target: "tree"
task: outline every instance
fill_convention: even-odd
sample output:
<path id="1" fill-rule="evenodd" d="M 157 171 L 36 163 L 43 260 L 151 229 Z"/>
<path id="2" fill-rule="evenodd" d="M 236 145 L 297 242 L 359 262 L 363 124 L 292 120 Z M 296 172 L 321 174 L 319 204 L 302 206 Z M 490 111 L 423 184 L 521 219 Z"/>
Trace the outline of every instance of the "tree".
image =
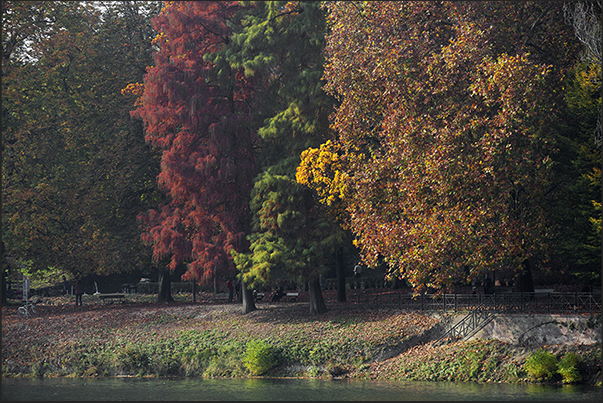
<path id="1" fill-rule="evenodd" d="M 261 172 L 256 178 L 251 196 L 252 232 L 248 238 L 250 243 L 249 253 L 235 253 L 235 261 L 245 280 L 253 285 L 274 284 L 279 279 L 293 279 L 299 283 L 308 281 L 311 313 L 318 313 L 326 311 L 319 282 L 319 276 L 325 264 L 343 244 L 346 236 L 316 201 L 308 188 L 297 183 L 295 176 L 300 154 L 304 149 L 329 137 L 328 116 L 332 109 L 334 100 L 322 91 L 323 55 L 325 24 L 324 13 L 317 2 L 259 2 L 250 5 L 238 19 L 227 57 L 233 68 L 243 68 L 247 77 L 261 77 L 265 83 L 254 96 L 256 115 L 260 123 L 258 134 L 261 139 L 259 158 Z"/>
<path id="2" fill-rule="evenodd" d="M 147 267 L 150 257 L 140 240 L 136 218 L 139 211 L 149 208 L 159 197 L 153 179 L 159 166 L 155 153 L 143 142 L 142 125 L 128 116 L 129 101 L 119 93 L 126 83 L 142 79 L 140 65 L 145 66 L 152 57 L 146 35 L 150 32 L 149 17 L 152 3 L 122 2 L 101 11 L 87 3 L 71 2 L 3 2 L 3 15 L 3 238 L 8 254 L 19 261 L 32 261 L 34 269 L 43 270 L 53 266 L 79 276 L 114 273 Z"/>
<path id="3" fill-rule="evenodd" d="M 600 1 L 588 1 L 586 2 L 580 2 L 564 3 L 564 11 L 566 18 L 570 22 L 574 29 L 576 36 L 584 46 L 584 53 L 583 58 L 596 70 L 598 67 L 598 73 L 594 71 L 594 84 L 600 88 L 601 84 L 601 66 L 603 63 L 601 47 L 601 32 L 603 9 L 603 3 Z M 601 115 L 599 114 L 594 132 L 596 144 L 601 148 L 602 140 L 602 130 Z"/>
<path id="4" fill-rule="evenodd" d="M 187 263 L 188 270 L 182 279 L 208 283 L 221 277 L 230 277 L 234 269 L 230 251 L 241 251 L 246 247 L 244 235 L 249 228 L 248 207 L 249 194 L 254 167 L 254 132 L 248 128 L 249 118 L 248 100 L 252 85 L 242 73 L 224 63 L 208 61 L 209 56 L 229 44 L 230 29 L 227 23 L 239 8 L 234 2 L 169 2 L 152 22 L 158 36 L 153 41 L 160 48 L 155 55 L 155 66 L 149 68 L 145 76 L 142 103 L 133 114 L 144 121 L 147 141 L 162 150 L 161 171 L 158 177 L 159 186 L 167 192 L 168 200 L 159 210 L 151 210 L 141 216 L 144 228 L 143 239 L 153 247 L 153 256 L 156 261 L 168 259 L 167 269 L 173 270 L 181 263 Z"/>
<path id="5" fill-rule="evenodd" d="M 553 259 L 560 271 L 576 275 L 584 285 L 588 285 L 599 281 L 601 269 L 601 158 L 600 149 L 593 140 L 592 135 L 601 112 L 601 101 L 600 88 L 588 80 L 590 69 L 589 63 L 580 63 L 568 75 L 570 79 L 565 87 L 566 107 L 561 111 L 564 121 L 559 134 L 560 153 L 556 161 L 555 177 L 559 188 L 549 210 L 560 236 L 556 241 L 557 247 Z"/>
<path id="6" fill-rule="evenodd" d="M 575 35 L 583 46 L 581 60 L 570 71 L 564 87 L 565 104 L 561 112 L 562 120 L 558 142 L 560 150 L 556 159 L 557 163 L 555 173 L 559 189 L 550 209 L 560 236 L 556 243 L 555 262 L 560 271 L 568 272 L 578 277 L 583 284 L 590 285 L 600 280 L 601 266 L 601 73 L 601 2 L 564 3 L 564 11 L 567 21 L 574 29 Z"/>
<path id="7" fill-rule="evenodd" d="M 320 151 L 310 149 L 305 156 L 305 175 L 319 183 L 317 190 L 325 192 L 324 201 L 341 199 L 348 213 L 350 225 L 367 264 L 375 265 L 380 256 L 385 258 L 392 276 L 404 277 L 419 291 L 431 288 L 440 291 L 456 282 L 478 281 L 491 271 L 510 269 L 519 274 L 529 269 L 531 261 L 546 257 L 551 236 L 545 208 L 551 185 L 554 117 L 552 113 L 559 106 L 559 81 L 575 57 L 574 47 L 562 45 L 573 41 L 563 24 L 561 4 L 414 2 L 342 2 L 326 4 L 331 31 L 327 38 L 326 91 L 341 101 L 332 119 L 339 138 L 323 147 L 336 170 L 329 173 L 329 165 L 312 165 Z M 330 175 L 331 183 L 320 179 Z M 551 39 L 553 29 L 558 37 Z"/>

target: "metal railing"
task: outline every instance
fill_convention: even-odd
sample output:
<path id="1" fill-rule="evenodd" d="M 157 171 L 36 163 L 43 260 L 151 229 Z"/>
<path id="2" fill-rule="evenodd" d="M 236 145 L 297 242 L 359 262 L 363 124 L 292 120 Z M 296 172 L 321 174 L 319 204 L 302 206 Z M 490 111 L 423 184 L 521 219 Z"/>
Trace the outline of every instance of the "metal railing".
<path id="1" fill-rule="evenodd" d="M 480 304 L 476 307 L 467 315 L 451 328 L 444 333 L 440 338 L 436 340 L 435 345 L 441 345 L 453 341 L 469 337 L 475 334 L 493 319 L 497 308 L 496 295 L 490 295 L 481 300 Z"/>
<path id="2" fill-rule="evenodd" d="M 542 293 L 536 292 L 533 293 L 468 294 L 447 294 L 439 295 L 425 294 L 417 296 L 399 293 L 358 295 L 353 300 L 355 304 L 371 307 L 382 308 L 393 308 L 405 310 L 436 311 L 455 312 L 472 311 L 481 306 L 485 310 L 503 313 L 522 313 L 589 314 L 602 313 L 601 293 L 560 293 L 552 292 Z"/>
<path id="3" fill-rule="evenodd" d="M 494 313 L 486 310 L 478 309 L 471 312 L 460 321 L 447 331 L 440 338 L 436 340 L 435 345 L 439 345 L 472 336 L 490 322 L 494 317 Z"/>

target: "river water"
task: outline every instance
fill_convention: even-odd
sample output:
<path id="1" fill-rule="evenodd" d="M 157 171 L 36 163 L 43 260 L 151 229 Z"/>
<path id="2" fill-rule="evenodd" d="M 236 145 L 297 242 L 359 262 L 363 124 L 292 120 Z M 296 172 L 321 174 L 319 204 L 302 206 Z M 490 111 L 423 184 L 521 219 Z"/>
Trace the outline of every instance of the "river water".
<path id="1" fill-rule="evenodd" d="M 590 386 L 559 386 L 524 384 L 487 384 L 465 383 L 343 380 L 289 379 L 256 378 L 252 379 L 200 379 L 196 378 L 176 379 L 154 378 L 104 378 L 92 379 L 70 378 L 2 378 L 2 401 L 185 401 L 189 400 L 206 401 L 210 400 L 227 401 L 247 400 L 256 401 L 293 401 L 302 400 L 325 401 L 470 401 L 561 401 L 565 400 L 600 401 L 603 396 L 602 388 Z"/>

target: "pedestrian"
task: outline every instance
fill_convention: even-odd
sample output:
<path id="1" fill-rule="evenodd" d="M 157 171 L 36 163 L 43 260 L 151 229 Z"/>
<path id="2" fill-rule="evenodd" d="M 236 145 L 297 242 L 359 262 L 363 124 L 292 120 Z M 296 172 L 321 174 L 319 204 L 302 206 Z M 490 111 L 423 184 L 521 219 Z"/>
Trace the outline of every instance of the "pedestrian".
<path id="1" fill-rule="evenodd" d="M 490 294 L 492 290 L 491 289 L 492 285 L 492 281 L 489 276 L 486 276 L 483 283 L 484 293 L 485 294 Z"/>
<path id="2" fill-rule="evenodd" d="M 62 277 L 63 295 L 67 295 L 68 293 L 68 283 L 65 276 Z"/>
<path id="3" fill-rule="evenodd" d="M 239 280 L 238 279 L 235 283 L 235 297 L 237 302 L 242 302 L 241 285 L 241 281 Z"/>
<path id="4" fill-rule="evenodd" d="M 76 306 L 80 306 L 82 305 L 83 285 L 81 279 L 78 279 L 75 284 L 75 292 L 76 302 Z"/>
<path id="5" fill-rule="evenodd" d="M 272 295 L 271 302 L 279 302 L 280 300 L 284 295 L 281 288 L 279 287 Z"/>
<path id="6" fill-rule="evenodd" d="M 354 270 L 354 277 L 359 278 L 361 274 L 362 268 L 360 264 L 360 262 L 359 262 L 355 265 Z"/>
<path id="7" fill-rule="evenodd" d="M 228 301 L 230 304 L 233 300 L 233 293 L 234 291 L 232 282 L 230 278 L 229 278 L 227 282 L 227 287 L 229 291 L 229 296 Z"/>

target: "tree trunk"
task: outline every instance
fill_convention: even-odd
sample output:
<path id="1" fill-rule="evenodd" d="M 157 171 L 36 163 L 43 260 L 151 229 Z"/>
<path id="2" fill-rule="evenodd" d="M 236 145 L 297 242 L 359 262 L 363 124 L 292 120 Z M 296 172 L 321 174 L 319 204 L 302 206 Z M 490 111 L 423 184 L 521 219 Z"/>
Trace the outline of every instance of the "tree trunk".
<path id="1" fill-rule="evenodd" d="M 336 265 L 337 287 L 337 302 L 346 302 L 346 287 L 344 265 L 344 260 L 343 253 L 340 248 L 336 253 Z"/>
<path id="2" fill-rule="evenodd" d="M 196 281 L 197 280 L 193 279 L 192 284 L 192 302 L 195 303 L 196 303 Z"/>
<path id="3" fill-rule="evenodd" d="M 169 269 L 160 271 L 159 279 L 159 283 L 157 301 L 159 303 L 167 303 L 174 302 L 171 292 L 171 274 Z"/>
<path id="4" fill-rule="evenodd" d="M 251 312 L 257 309 L 253 298 L 253 294 L 251 290 L 247 289 L 247 287 L 245 283 L 241 280 L 240 290 L 241 290 L 243 306 L 243 313 L 246 314 Z"/>
<path id="5" fill-rule="evenodd" d="M 2 298 L 2 305 L 4 306 L 8 304 L 7 295 L 7 291 L 8 291 L 6 287 L 7 281 L 6 273 L 8 269 L 7 264 L 8 263 L 6 259 L 5 254 L 4 242 L 0 240 L 1 244 L 0 244 L 2 259 L 2 292 L 1 290 Z"/>
<path id="6" fill-rule="evenodd" d="M 516 282 L 516 292 L 534 292 L 534 286 L 532 276 L 530 260 L 529 259 L 525 259 L 522 265 L 523 267 L 522 271 L 517 275 Z"/>
<path id="7" fill-rule="evenodd" d="M 316 278 L 308 281 L 309 291 L 310 313 L 315 314 L 323 313 L 327 312 L 327 308 L 321 291 L 319 279 Z"/>

